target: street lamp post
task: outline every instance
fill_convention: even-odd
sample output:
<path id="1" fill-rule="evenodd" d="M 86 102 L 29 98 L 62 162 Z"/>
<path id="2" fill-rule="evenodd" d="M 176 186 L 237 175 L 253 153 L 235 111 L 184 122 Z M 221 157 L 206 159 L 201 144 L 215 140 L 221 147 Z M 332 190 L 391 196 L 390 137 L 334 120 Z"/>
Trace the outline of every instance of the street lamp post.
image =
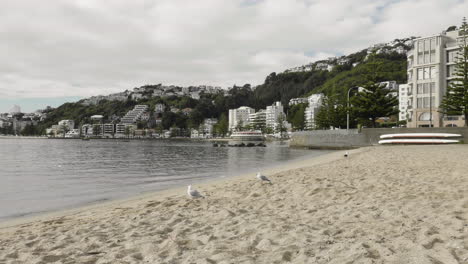
<path id="1" fill-rule="evenodd" d="M 347 96 L 347 127 L 346 129 L 348 133 L 349 129 L 349 115 L 350 101 L 349 103 L 350 97 L 350 91 L 355 88 L 359 88 L 357 87 L 352 87 L 348 89 Z"/>

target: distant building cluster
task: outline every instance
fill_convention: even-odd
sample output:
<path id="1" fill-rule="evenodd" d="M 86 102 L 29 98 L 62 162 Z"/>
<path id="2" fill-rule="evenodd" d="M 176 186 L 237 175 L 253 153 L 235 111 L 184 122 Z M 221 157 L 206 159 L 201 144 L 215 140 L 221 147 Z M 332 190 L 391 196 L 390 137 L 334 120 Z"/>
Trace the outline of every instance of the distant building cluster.
<path id="1" fill-rule="evenodd" d="M 167 86 L 159 84 L 160 85 L 148 85 L 133 89 L 133 91 L 126 91 L 119 93 L 110 94 L 106 96 L 95 96 L 82 100 L 81 103 L 85 105 L 93 105 L 98 104 L 101 100 L 116 101 L 125 101 L 128 99 L 137 100 L 144 99 L 148 99 L 154 97 L 186 96 L 188 96 L 194 99 L 200 99 L 200 94 L 216 94 L 220 93 L 225 94 L 227 91 L 218 86 L 210 86 L 206 85 L 183 87 L 171 85 Z"/>
<path id="2" fill-rule="evenodd" d="M 10 128 L 12 133 L 16 134 L 20 134 L 20 133 L 26 126 L 31 125 L 37 125 L 38 121 L 43 121 L 47 115 L 43 110 L 39 110 L 35 112 L 31 113 L 21 113 L 21 109 L 18 105 L 14 105 L 8 113 L 4 113 L 0 114 L 0 129 Z"/>
<path id="3" fill-rule="evenodd" d="M 245 106 L 240 107 L 236 109 L 229 109 L 229 122 L 228 129 L 232 132 L 244 130 L 256 130 L 269 129 L 272 134 L 279 131 L 280 126 L 290 131 L 291 126 L 286 120 L 286 115 L 284 112 L 283 106 L 280 102 L 276 102 L 265 109 L 262 109 L 257 112 L 253 108 Z"/>

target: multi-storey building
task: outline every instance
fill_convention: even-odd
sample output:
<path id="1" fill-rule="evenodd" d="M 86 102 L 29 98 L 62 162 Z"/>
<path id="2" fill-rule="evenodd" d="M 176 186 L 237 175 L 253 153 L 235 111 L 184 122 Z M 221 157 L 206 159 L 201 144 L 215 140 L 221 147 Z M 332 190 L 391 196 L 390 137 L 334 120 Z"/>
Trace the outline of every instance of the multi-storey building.
<path id="1" fill-rule="evenodd" d="M 115 125 L 111 123 L 108 123 L 103 125 L 104 134 L 107 135 L 114 135 L 115 133 Z"/>
<path id="2" fill-rule="evenodd" d="M 133 110 L 131 110 L 121 119 L 121 123 L 128 124 L 133 124 L 137 122 L 143 114 L 144 113 L 148 110 L 148 106 L 146 105 L 136 105 Z"/>
<path id="3" fill-rule="evenodd" d="M 249 121 L 253 129 L 258 130 L 260 130 L 266 127 L 266 111 L 262 109 L 257 112 L 253 113 L 249 115 Z"/>
<path id="4" fill-rule="evenodd" d="M 271 127 L 274 131 L 278 127 L 280 119 L 281 118 L 283 118 L 282 122 L 286 119 L 282 105 L 280 101 L 276 102 L 272 105 L 271 106 L 267 106 L 265 114 L 266 114 L 266 127 Z"/>
<path id="5" fill-rule="evenodd" d="M 408 52 L 408 127 L 427 127 L 462 126 L 464 121 L 462 116 L 444 116 L 439 108 L 443 98 L 447 91 L 447 87 L 450 81 L 454 78 L 455 62 L 460 47 L 459 45 L 463 37 L 457 29 L 449 32 L 445 31 L 437 35 L 415 39 L 413 49 Z"/>
<path id="6" fill-rule="evenodd" d="M 75 123 L 73 120 L 62 120 L 58 122 L 58 125 L 62 128 L 66 128 L 68 130 L 74 129 Z"/>
<path id="7" fill-rule="evenodd" d="M 398 88 L 399 90 L 398 94 L 399 104 L 399 121 L 403 121 L 407 120 L 408 108 L 408 85 L 406 84 L 400 84 Z"/>
<path id="8" fill-rule="evenodd" d="M 316 128 L 316 124 L 315 122 L 316 116 L 319 110 L 322 105 L 322 103 L 324 95 L 322 94 L 312 94 L 312 95 L 308 97 L 308 106 L 305 110 L 305 125 L 306 129 L 314 129 Z"/>
<path id="9" fill-rule="evenodd" d="M 255 109 L 249 107 L 243 106 L 236 109 L 230 109 L 229 112 L 229 130 L 231 131 L 236 130 L 237 126 L 241 126 L 243 127 L 249 124 L 249 115 L 253 113 L 255 113 Z"/>
<path id="10" fill-rule="evenodd" d="M 288 104 L 290 106 L 299 104 L 303 103 L 307 103 L 308 101 L 308 99 L 306 98 L 294 98 L 290 99 L 290 100 Z"/>

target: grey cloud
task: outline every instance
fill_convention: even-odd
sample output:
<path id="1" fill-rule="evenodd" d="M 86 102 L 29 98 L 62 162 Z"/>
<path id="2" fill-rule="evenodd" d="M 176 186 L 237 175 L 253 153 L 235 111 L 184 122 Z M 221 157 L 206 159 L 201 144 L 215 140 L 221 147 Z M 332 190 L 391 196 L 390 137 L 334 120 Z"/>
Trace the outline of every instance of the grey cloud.
<path id="1" fill-rule="evenodd" d="M 27 97 L 87 96 L 124 90 L 148 83 L 159 83 L 184 85 L 203 84 L 227 86 L 246 83 L 260 84 L 271 71 L 279 71 L 304 64 L 314 60 L 356 51 L 372 44 L 400 37 L 436 33 L 450 25 L 459 23 L 464 10 L 468 10 L 468 1 L 408 0 L 401 1 L 387 0 L 296 0 L 230 1 L 208 0 L 191 1 L 181 0 L 147 0 L 125 1 L 63 0 L 31 1 L 3 0 L 0 5 L 0 91 L 3 97 Z"/>

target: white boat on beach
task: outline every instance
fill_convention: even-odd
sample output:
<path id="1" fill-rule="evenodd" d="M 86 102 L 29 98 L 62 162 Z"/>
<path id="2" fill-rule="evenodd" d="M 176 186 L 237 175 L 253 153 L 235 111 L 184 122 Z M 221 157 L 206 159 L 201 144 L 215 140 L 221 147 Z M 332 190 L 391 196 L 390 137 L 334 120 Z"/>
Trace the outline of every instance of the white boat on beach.
<path id="1" fill-rule="evenodd" d="M 426 138 L 424 139 L 431 138 L 436 138 L 434 139 L 441 138 L 446 138 L 459 137 L 463 136 L 461 134 L 441 133 L 399 133 L 397 134 L 385 134 L 380 136 L 381 139 L 385 139 L 402 138 Z"/>
<path id="2" fill-rule="evenodd" d="M 264 141 L 265 139 L 265 138 L 261 132 L 262 131 L 237 131 L 239 132 L 234 132 L 231 134 L 231 138 L 232 140 L 247 141 Z"/>
<path id="3" fill-rule="evenodd" d="M 381 140 L 377 143 L 382 144 L 452 144 L 459 143 L 459 140 L 447 139 L 439 139 L 429 138 L 423 139 L 425 138 L 415 138 L 411 139 L 407 138 L 402 138 L 398 139 L 387 139 Z"/>

